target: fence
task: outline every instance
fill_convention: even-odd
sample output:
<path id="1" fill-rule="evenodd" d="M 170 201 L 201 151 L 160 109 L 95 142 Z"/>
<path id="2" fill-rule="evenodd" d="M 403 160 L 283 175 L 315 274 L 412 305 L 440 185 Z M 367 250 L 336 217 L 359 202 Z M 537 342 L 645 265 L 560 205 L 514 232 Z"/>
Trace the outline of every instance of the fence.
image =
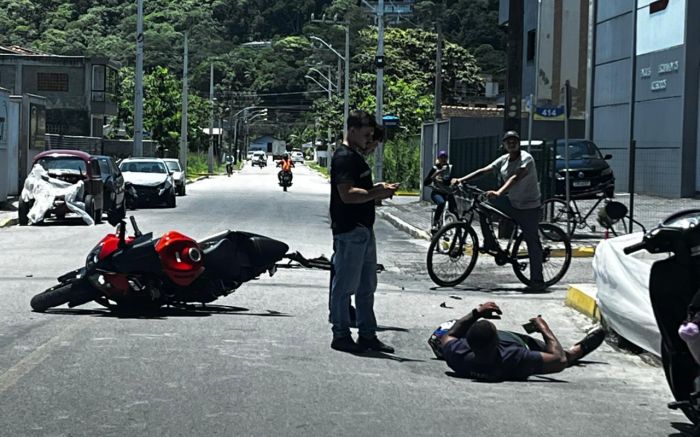
<path id="1" fill-rule="evenodd" d="M 117 158 L 125 158 L 133 155 L 133 140 L 117 140 L 94 137 L 60 135 L 56 134 L 46 134 L 45 137 L 46 150 L 57 149 L 68 149 L 79 150 L 96 155 L 108 155 Z M 152 157 L 156 156 L 156 142 L 144 139 L 143 144 L 143 157 Z"/>

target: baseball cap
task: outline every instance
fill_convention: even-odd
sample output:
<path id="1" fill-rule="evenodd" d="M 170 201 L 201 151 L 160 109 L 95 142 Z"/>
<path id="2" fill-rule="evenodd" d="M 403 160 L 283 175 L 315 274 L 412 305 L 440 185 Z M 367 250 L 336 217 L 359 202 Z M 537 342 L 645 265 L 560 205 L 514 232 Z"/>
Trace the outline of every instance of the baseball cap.
<path id="1" fill-rule="evenodd" d="M 440 152 L 439 150 L 438 157 L 447 157 L 448 155 L 447 151 L 443 150 L 441 150 Z"/>
<path id="2" fill-rule="evenodd" d="M 514 138 L 518 140 L 521 139 L 517 131 L 511 130 L 512 131 L 507 131 L 503 136 L 502 141 L 506 141 L 509 138 Z"/>

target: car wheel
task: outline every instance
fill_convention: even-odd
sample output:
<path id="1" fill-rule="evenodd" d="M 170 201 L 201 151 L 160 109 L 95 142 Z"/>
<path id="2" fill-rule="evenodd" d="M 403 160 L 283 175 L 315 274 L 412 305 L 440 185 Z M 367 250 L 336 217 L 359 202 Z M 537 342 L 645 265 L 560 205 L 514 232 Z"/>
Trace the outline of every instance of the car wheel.
<path id="1" fill-rule="evenodd" d="M 186 194 L 186 185 L 183 183 L 179 188 L 179 195 L 181 196 L 185 196 Z"/>
<path id="2" fill-rule="evenodd" d="M 610 198 L 614 198 L 614 186 L 610 187 L 608 187 L 605 191 L 605 197 Z"/>
<path id="3" fill-rule="evenodd" d="M 32 206 L 33 201 L 27 202 L 20 200 L 18 208 L 18 222 L 20 226 L 26 226 L 29 224 L 28 213 Z"/>
<path id="4" fill-rule="evenodd" d="M 85 197 L 85 210 L 88 214 L 95 222 L 96 224 L 95 215 L 96 211 L 95 210 L 94 198 L 90 195 L 89 195 Z"/>

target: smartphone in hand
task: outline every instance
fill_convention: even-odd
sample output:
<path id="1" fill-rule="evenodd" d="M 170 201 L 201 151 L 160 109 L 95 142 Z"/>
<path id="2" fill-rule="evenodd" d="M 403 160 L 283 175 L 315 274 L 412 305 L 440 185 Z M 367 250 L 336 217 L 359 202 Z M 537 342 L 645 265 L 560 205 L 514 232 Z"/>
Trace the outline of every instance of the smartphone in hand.
<path id="1" fill-rule="evenodd" d="M 522 325 L 525 332 L 529 334 L 533 333 L 537 331 L 537 327 L 535 323 L 531 321 Z"/>

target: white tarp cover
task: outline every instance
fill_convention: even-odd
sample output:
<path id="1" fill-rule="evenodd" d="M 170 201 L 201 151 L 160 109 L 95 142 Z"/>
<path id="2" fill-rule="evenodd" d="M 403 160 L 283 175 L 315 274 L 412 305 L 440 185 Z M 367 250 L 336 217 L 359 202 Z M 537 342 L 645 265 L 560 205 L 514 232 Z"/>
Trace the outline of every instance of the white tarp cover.
<path id="1" fill-rule="evenodd" d="M 642 240 L 643 233 L 639 232 L 601 241 L 597 247 L 593 261 L 593 269 L 597 287 L 597 302 L 604 320 L 609 326 L 628 341 L 660 357 L 661 337 L 653 314 L 648 289 L 650 270 L 654 261 L 668 257 L 667 254 L 650 254 L 644 250 L 628 255 L 624 254 L 623 249 Z"/>
<path id="2" fill-rule="evenodd" d="M 72 212 L 77 214 L 89 225 L 94 225 L 94 220 L 85 210 L 85 204 L 81 201 L 77 199 L 83 199 L 84 182 L 79 180 L 75 185 L 49 176 L 46 170 L 40 164 L 35 164 L 25 180 L 21 196 L 22 201 L 27 202 L 33 199 L 34 203 L 28 214 L 29 222 L 33 224 L 40 222 L 44 217 L 47 211 L 53 207 L 54 201 L 57 196 L 64 196 L 67 208 Z"/>

